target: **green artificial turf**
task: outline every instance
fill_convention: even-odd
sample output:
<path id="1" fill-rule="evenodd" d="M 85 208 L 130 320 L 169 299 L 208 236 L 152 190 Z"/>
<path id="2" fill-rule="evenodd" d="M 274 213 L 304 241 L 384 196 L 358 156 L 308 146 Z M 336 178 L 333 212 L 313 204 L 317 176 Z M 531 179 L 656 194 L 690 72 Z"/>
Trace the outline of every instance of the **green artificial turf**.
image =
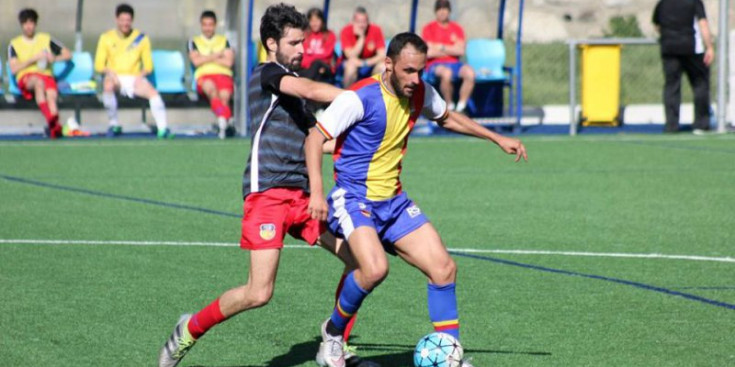
<path id="1" fill-rule="evenodd" d="M 735 139 L 731 136 L 623 136 L 589 137 L 524 137 L 531 162 L 518 164 L 488 143 L 462 138 L 413 138 L 403 168 L 403 187 L 435 224 L 448 247 L 456 250 L 462 344 L 476 366 L 719 366 L 735 364 L 732 340 L 735 322 L 735 263 L 686 259 L 579 256 L 568 252 L 702 256 L 720 259 L 734 257 L 735 229 Z M 132 139 L 112 141 L 0 142 L 0 366 L 151 366 L 181 313 L 199 310 L 225 290 L 246 281 L 249 253 L 238 249 L 241 177 L 249 147 L 249 141 L 174 140 L 164 142 Z M 289 247 L 283 251 L 275 294 L 269 306 L 241 314 L 211 330 L 183 361 L 182 366 L 314 366 L 320 324 L 330 313 L 341 268 L 339 261 L 320 249 Z M 426 308 L 426 280 L 414 269 L 392 257 L 390 277 L 365 300 L 352 339 L 360 354 L 387 366 L 410 366 L 413 345 L 431 329 Z M 158 243 L 230 243 L 229 247 L 151 244 Z M 496 253 L 488 250 L 528 250 L 552 252 L 547 254 Z M 115 244 L 125 240 L 139 245 Z"/>

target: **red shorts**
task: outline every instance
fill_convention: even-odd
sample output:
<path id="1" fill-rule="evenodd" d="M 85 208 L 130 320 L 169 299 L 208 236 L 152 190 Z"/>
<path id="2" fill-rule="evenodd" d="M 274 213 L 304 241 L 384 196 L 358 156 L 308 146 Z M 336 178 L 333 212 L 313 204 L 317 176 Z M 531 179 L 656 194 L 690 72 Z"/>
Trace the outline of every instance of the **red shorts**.
<path id="1" fill-rule="evenodd" d="M 202 85 L 204 81 L 209 80 L 213 82 L 217 91 L 223 91 L 221 90 L 229 91 L 231 94 L 234 91 L 233 78 L 230 76 L 222 74 L 211 74 L 207 75 L 203 75 L 197 78 L 197 92 L 202 95 L 205 95 L 202 89 Z"/>
<path id="2" fill-rule="evenodd" d="M 34 95 L 34 90 L 26 88 L 26 85 L 29 77 L 34 76 L 40 78 L 44 82 L 46 90 L 58 90 L 55 78 L 51 76 L 40 73 L 31 72 L 23 75 L 17 82 L 19 88 L 22 93 L 22 96 L 26 99 L 32 99 Z"/>
<path id="3" fill-rule="evenodd" d="M 242 234 L 240 243 L 241 248 L 250 250 L 269 249 L 278 249 L 283 248 L 283 240 L 286 232 L 295 238 L 305 240 L 309 245 L 314 245 L 321 234 L 326 231 L 326 224 L 318 220 L 312 219 L 307 210 L 309 202 L 309 197 L 303 190 L 295 188 L 274 188 L 261 192 L 248 194 L 244 202 L 244 213 L 242 221 Z"/>

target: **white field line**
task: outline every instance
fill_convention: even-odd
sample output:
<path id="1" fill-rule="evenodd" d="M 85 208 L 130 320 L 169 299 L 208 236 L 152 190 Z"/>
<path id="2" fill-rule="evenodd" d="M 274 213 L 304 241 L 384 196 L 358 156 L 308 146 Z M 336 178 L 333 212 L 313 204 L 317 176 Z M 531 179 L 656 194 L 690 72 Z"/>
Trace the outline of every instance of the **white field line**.
<path id="1" fill-rule="evenodd" d="M 735 263 L 735 257 L 720 257 L 689 255 L 673 255 L 652 253 L 648 254 L 638 253 L 615 253 L 593 252 L 561 251 L 531 250 L 480 249 L 472 248 L 449 248 L 450 251 L 459 253 L 533 255 L 547 255 L 585 257 L 641 258 L 646 259 L 660 259 Z M 88 240 L 45 240 L 23 239 L 0 239 L 0 244 L 30 244 L 53 245 L 116 245 L 139 246 L 195 246 L 218 247 L 239 247 L 238 243 L 214 242 L 191 242 L 169 241 L 110 241 Z M 287 244 L 285 248 L 296 249 L 310 249 L 315 247 L 304 245 Z"/>

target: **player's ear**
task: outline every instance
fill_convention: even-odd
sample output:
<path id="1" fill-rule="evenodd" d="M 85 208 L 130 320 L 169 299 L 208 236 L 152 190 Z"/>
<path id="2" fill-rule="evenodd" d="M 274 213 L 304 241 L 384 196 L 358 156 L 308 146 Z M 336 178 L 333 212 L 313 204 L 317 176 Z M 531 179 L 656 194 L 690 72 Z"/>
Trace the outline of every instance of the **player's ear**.
<path id="1" fill-rule="evenodd" d="M 274 54 L 277 48 L 278 44 L 278 42 L 273 38 L 267 38 L 266 41 L 266 47 L 268 52 L 274 52 Z"/>
<path id="2" fill-rule="evenodd" d="M 385 61 L 385 67 L 386 71 L 393 72 L 393 62 L 391 58 L 386 56 Z"/>

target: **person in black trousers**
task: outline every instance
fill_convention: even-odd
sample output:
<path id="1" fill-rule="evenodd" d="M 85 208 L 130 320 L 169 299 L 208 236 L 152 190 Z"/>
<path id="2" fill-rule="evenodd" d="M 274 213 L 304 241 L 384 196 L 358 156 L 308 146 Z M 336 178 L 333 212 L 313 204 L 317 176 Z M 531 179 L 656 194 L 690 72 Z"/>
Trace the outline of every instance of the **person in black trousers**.
<path id="1" fill-rule="evenodd" d="M 710 126 L 710 66 L 714 58 L 714 52 L 711 35 L 706 17 L 704 6 L 701 0 L 660 0 L 656 5 L 653 15 L 653 22 L 660 34 L 660 45 L 665 81 L 663 97 L 666 117 L 665 132 L 677 132 L 679 128 L 679 114 L 681 98 L 681 78 L 682 72 L 686 72 L 694 93 L 695 111 L 695 117 L 693 127 L 693 133 L 700 134 L 708 130 Z"/>

